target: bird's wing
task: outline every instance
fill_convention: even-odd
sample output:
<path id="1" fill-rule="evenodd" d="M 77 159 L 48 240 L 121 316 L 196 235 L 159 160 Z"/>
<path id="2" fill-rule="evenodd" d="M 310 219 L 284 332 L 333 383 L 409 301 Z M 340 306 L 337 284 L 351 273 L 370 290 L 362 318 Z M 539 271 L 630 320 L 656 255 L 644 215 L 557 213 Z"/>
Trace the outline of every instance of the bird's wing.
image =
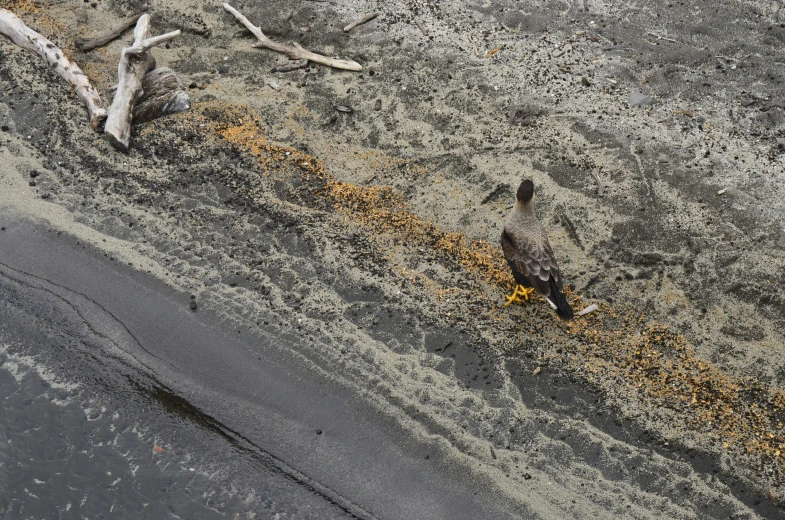
<path id="1" fill-rule="evenodd" d="M 552 278 L 557 288 L 561 291 L 563 284 L 561 274 L 546 235 L 538 233 L 533 236 L 523 233 L 510 232 L 506 227 L 502 234 L 502 246 L 505 258 L 513 269 L 523 274 L 541 295 L 546 296 L 550 294 L 550 282 Z"/>

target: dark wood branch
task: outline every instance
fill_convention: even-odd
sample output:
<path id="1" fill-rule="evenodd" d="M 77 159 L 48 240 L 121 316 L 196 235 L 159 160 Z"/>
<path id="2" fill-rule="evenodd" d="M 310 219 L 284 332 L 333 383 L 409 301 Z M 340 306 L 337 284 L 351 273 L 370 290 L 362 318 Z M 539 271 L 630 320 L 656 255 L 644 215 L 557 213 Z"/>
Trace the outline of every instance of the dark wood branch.
<path id="1" fill-rule="evenodd" d="M 142 79 L 142 92 L 134 104 L 132 112 L 133 117 L 132 124 L 148 122 L 161 117 L 187 111 L 191 105 L 189 97 L 182 83 L 176 74 L 170 68 L 163 67 L 148 71 Z M 116 85 L 109 89 L 109 94 L 113 96 L 117 89 Z"/>
<path id="2" fill-rule="evenodd" d="M 119 37 L 124 32 L 136 23 L 141 16 L 141 13 L 124 20 L 115 28 L 104 34 L 94 38 L 88 38 L 82 37 L 75 39 L 74 44 L 77 48 L 83 51 L 88 51 L 98 47 L 101 47 Z"/>

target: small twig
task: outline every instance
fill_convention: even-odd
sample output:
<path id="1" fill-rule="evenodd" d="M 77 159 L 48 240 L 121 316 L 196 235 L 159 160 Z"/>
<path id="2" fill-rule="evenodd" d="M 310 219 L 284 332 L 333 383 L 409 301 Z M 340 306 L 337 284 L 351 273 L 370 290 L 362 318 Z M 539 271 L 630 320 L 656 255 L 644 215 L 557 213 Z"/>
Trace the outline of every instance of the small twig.
<path id="1" fill-rule="evenodd" d="M 141 15 L 141 13 L 119 22 L 121 23 L 115 28 L 106 33 L 94 38 L 86 38 L 82 37 L 75 39 L 74 44 L 77 48 L 83 51 L 88 51 L 98 47 L 101 47 L 117 38 L 130 27 L 136 24 Z"/>
<path id="2" fill-rule="evenodd" d="M 259 48 L 266 48 L 287 55 L 293 60 L 299 60 L 304 59 L 342 70 L 358 71 L 362 71 L 362 66 L 358 63 L 352 60 L 343 60 L 330 58 L 307 50 L 295 42 L 292 46 L 283 45 L 267 38 L 259 27 L 255 26 L 244 16 L 227 3 L 223 4 L 224 9 L 230 13 L 248 29 L 259 41 L 253 46 Z"/>
<path id="3" fill-rule="evenodd" d="M 662 36 L 652 32 L 647 32 L 646 34 L 653 37 L 657 38 L 658 40 L 662 40 L 673 43 L 681 44 L 682 43 L 678 41 L 673 39 Z"/>
<path id="4" fill-rule="evenodd" d="M 429 36 L 429 33 L 422 23 L 419 19 L 415 19 L 415 23 L 420 30 L 422 32 L 423 36 Z"/>
<path id="5" fill-rule="evenodd" d="M 577 313 L 577 316 L 583 316 L 590 313 L 595 311 L 599 308 L 597 304 L 592 304 Z"/>
<path id="6" fill-rule="evenodd" d="M 376 13 L 370 13 L 362 16 L 358 18 L 343 28 L 343 31 L 348 33 L 353 29 L 358 26 L 366 23 L 376 18 L 379 15 Z"/>
<path id="7" fill-rule="evenodd" d="M 599 177 L 596 172 L 592 171 L 591 174 L 594 178 L 597 184 L 597 193 L 600 198 L 603 196 L 603 188 L 601 183 Z"/>
<path id="8" fill-rule="evenodd" d="M 500 50 L 500 47 L 496 47 L 488 52 L 486 56 L 486 58 L 490 58 Z"/>
<path id="9" fill-rule="evenodd" d="M 480 56 L 479 50 L 471 35 L 470 36 L 469 34 L 468 39 L 472 44 L 474 49 L 474 52 L 475 56 L 479 58 Z"/>
<path id="10" fill-rule="evenodd" d="M 13 43 L 38 55 L 46 61 L 53 71 L 70 83 L 76 94 L 88 110 L 90 126 L 94 131 L 99 131 L 107 116 L 107 112 L 97 91 L 88 78 L 75 62 L 70 61 L 61 50 L 50 41 L 28 27 L 13 13 L 5 9 L 0 9 L 0 33 L 10 39 Z"/>

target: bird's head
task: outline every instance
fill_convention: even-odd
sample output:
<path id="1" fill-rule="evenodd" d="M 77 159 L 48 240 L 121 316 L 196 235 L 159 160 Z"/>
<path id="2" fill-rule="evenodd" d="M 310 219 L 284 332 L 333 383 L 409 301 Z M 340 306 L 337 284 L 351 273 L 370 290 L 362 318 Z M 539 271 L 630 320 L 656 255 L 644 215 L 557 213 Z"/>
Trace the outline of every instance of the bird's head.
<path id="1" fill-rule="evenodd" d="M 521 203 L 529 203 L 533 199 L 534 195 L 534 185 L 532 181 L 526 178 L 520 185 L 517 191 L 516 196 L 517 201 Z"/>

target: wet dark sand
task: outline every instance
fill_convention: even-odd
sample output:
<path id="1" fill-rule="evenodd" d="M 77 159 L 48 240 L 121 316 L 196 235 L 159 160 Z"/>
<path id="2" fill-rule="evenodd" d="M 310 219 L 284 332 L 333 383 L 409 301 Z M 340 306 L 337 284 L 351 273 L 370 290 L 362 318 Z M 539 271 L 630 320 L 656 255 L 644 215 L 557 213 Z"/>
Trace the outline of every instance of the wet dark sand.
<path id="1" fill-rule="evenodd" d="M 288 486 L 289 492 L 274 495 L 285 513 L 296 518 L 304 500 L 315 504 L 319 515 L 373 518 L 376 510 L 385 518 L 535 518 L 527 508 L 506 507 L 504 499 L 494 495 L 463 468 L 448 461 L 439 443 L 420 443 L 408 437 L 404 431 L 319 373 L 305 371 L 294 355 L 302 338 L 292 335 L 286 337 L 260 330 L 240 335 L 226 330 L 209 310 L 190 311 L 188 295 L 171 291 L 159 281 L 107 260 L 69 238 L 4 213 L 2 221 L 5 229 L 0 235 L 0 268 L 7 314 L 0 343 L 9 345 L 4 355 L 36 354 L 39 363 L 66 366 L 59 379 L 86 386 L 89 392 L 105 391 L 118 408 L 102 410 L 100 416 L 126 411 L 120 396 L 135 387 L 148 400 L 148 415 L 140 417 L 153 435 L 163 414 L 177 414 L 186 428 L 201 427 L 194 435 L 200 442 L 212 436 L 207 453 L 227 449 L 256 467 L 254 475 L 271 480 L 270 488 Z M 26 471 L 6 475 L 16 496 L 4 497 L 10 515 L 25 497 L 16 487 L 30 478 Z M 105 373 L 118 387 L 104 380 L 98 389 L 90 380 L 95 364 L 116 367 L 120 373 Z M 154 446 L 137 443 L 135 457 L 146 458 Z M 22 439 L 11 433 L 21 427 L 13 416 L 5 416 L 14 442 Z M 34 448 L 33 458 L 44 457 L 51 445 Z M 34 415 L 46 416 L 54 406 L 43 403 Z M 184 435 L 180 447 L 193 451 L 193 441 Z M 66 430 L 85 428 L 65 419 L 63 426 Z M 48 494 L 55 485 L 41 484 L 40 495 Z M 228 475 L 232 478 L 250 481 L 250 475 Z M 68 363 L 66 359 L 77 344 L 80 348 Z M 248 482 L 249 488 L 263 492 L 258 483 Z M 106 469 L 115 467 L 114 461 L 106 456 Z M 68 343 L 57 342 L 62 334 L 68 335 Z M 118 501 L 132 499 L 119 493 Z"/>

